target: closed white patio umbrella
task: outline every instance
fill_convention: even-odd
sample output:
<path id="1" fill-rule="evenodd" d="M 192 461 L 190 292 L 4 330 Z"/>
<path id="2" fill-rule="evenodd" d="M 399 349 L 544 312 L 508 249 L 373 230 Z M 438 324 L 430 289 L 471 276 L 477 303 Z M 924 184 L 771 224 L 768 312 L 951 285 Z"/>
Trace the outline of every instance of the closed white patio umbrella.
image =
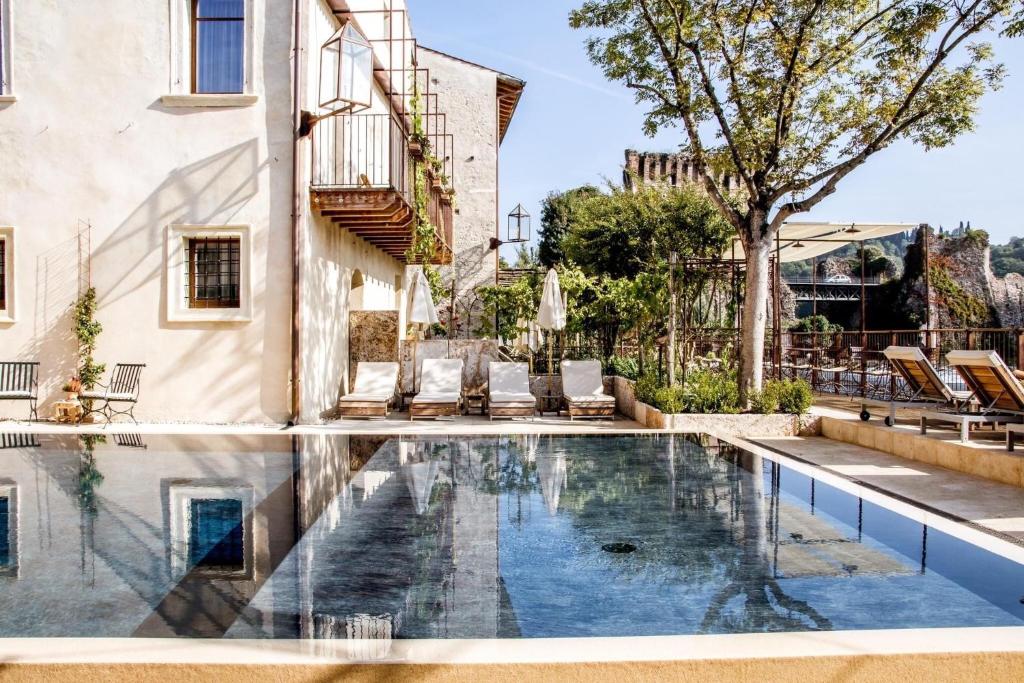
<path id="1" fill-rule="evenodd" d="M 410 290 L 407 314 L 407 322 L 415 326 L 416 333 L 414 338 L 413 353 L 413 374 L 412 391 L 416 392 L 417 358 L 417 351 L 419 326 L 423 324 L 430 325 L 438 323 L 439 321 L 426 277 L 421 270 L 416 270 L 413 276 L 413 280 Z"/>
<path id="2" fill-rule="evenodd" d="M 549 386 L 549 396 L 551 392 L 551 377 L 553 373 L 553 333 L 563 330 L 566 325 L 566 307 L 561 292 L 557 272 L 551 268 L 546 275 L 541 299 L 538 310 L 537 323 L 541 329 L 548 331 L 548 347 L 549 355 L 548 364 Z"/>
<path id="3" fill-rule="evenodd" d="M 562 455 L 549 455 L 545 454 L 536 458 L 538 478 L 546 509 L 551 517 L 556 515 L 561 493 L 566 484 L 566 457 Z"/>

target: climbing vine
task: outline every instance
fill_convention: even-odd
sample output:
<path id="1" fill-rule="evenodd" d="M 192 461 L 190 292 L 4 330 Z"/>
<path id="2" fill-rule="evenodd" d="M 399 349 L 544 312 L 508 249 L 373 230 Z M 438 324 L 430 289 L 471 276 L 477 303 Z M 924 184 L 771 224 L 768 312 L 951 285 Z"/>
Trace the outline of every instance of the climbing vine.
<path id="1" fill-rule="evenodd" d="M 930 271 L 931 283 L 941 303 L 945 305 L 951 317 L 957 324 L 967 327 L 978 327 L 983 326 L 987 323 L 989 316 L 989 310 L 985 302 L 965 291 L 949 274 L 946 269 L 939 266 L 931 266 Z"/>
<path id="2" fill-rule="evenodd" d="M 78 376 L 83 389 L 92 389 L 102 376 L 105 370 L 105 364 L 97 363 L 93 357 L 99 335 L 102 331 L 102 326 L 95 318 L 97 307 L 97 300 L 95 288 L 91 287 L 76 301 L 74 308 L 74 333 L 78 343 L 79 366 Z"/>

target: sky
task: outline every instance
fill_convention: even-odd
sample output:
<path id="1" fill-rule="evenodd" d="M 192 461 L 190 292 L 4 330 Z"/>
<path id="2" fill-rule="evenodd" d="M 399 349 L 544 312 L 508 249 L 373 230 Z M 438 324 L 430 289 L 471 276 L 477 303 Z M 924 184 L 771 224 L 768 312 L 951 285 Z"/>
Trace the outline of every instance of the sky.
<path id="1" fill-rule="evenodd" d="M 585 34 L 568 27 L 567 15 L 581 0 L 408 0 L 414 33 L 422 44 L 524 79 L 527 87 L 502 146 L 500 161 L 500 209 L 503 217 L 520 201 L 533 216 L 533 242 L 537 237 L 541 202 L 547 194 L 609 179 L 620 183 L 625 150 L 678 151 L 683 132 L 668 128 L 652 139 L 642 133 L 644 106 L 635 104 L 632 93 L 622 85 L 606 81 L 598 68 L 588 61 L 584 48 Z M 1024 186 L 1024 38 L 996 41 L 996 54 L 1010 72 L 1002 89 L 984 96 L 974 132 L 960 137 L 953 147 L 928 152 L 909 143 L 899 143 L 881 152 L 841 182 L 836 193 L 796 220 L 927 223 L 949 229 L 964 221 L 989 232 L 994 243 L 1005 243 L 1010 237 L 1024 235 Z M 510 259 L 513 250 L 504 246 L 503 254 Z"/>

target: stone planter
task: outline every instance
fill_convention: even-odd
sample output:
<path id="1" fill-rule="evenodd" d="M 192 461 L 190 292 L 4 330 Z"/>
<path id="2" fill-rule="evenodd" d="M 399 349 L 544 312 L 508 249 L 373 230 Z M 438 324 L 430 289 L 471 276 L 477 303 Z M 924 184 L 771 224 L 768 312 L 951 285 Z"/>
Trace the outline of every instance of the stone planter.
<path id="1" fill-rule="evenodd" d="M 743 437 L 777 437 L 816 433 L 818 421 L 811 416 L 801 416 L 789 414 L 762 415 L 758 414 L 666 414 L 654 407 L 636 400 L 632 381 L 617 376 L 613 381 L 618 411 L 651 429 L 667 429 L 685 432 L 725 435 L 731 434 Z"/>

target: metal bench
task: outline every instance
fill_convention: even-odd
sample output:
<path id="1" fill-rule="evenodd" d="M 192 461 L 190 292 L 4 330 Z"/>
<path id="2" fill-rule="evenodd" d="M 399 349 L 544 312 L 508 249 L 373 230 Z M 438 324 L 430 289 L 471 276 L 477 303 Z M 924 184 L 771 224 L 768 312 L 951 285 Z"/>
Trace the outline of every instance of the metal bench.
<path id="1" fill-rule="evenodd" d="M 124 415 L 132 419 L 133 423 L 138 424 L 133 414 L 133 410 L 138 398 L 142 370 L 147 366 L 144 364 L 118 364 L 114 367 L 109 384 L 96 383 L 104 390 L 88 390 L 80 392 L 79 397 L 83 402 L 88 401 L 93 404 L 84 411 L 79 419 L 79 424 L 89 415 L 98 413 L 103 414 L 108 425 L 115 415 Z M 127 408 L 123 410 L 117 410 L 113 404 L 126 404 Z"/>
<path id="2" fill-rule="evenodd" d="M 38 383 L 39 363 L 26 361 L 0 362 L 0 401 L 19 400 L 29 401 L 30 410 L 30 420 L 38 420 L 37 406 L 38 400 Z"/>

